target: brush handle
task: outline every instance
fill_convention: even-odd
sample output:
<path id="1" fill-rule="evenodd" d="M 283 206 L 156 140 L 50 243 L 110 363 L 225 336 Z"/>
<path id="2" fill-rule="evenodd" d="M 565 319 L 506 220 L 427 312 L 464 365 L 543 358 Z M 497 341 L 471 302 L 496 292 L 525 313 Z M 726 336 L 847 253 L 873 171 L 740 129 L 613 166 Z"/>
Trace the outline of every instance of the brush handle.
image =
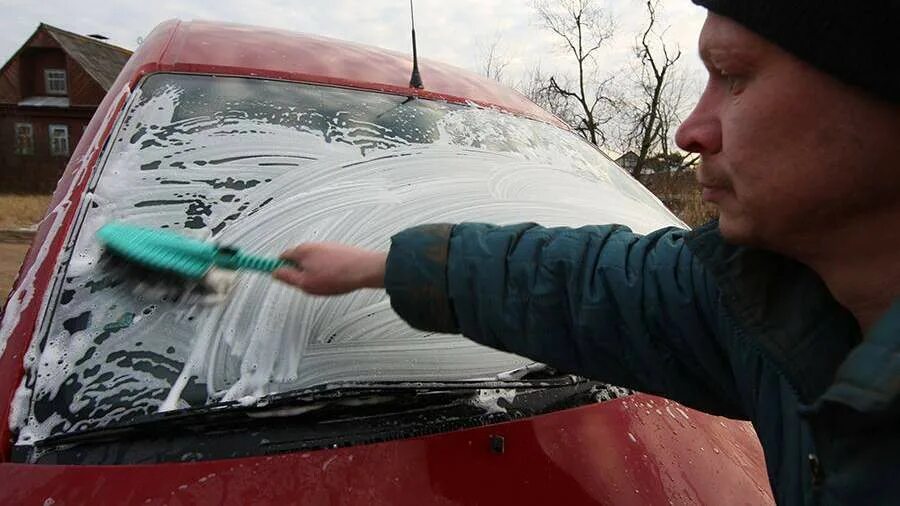
<path id="1" fill-rule="evenodd" d="M 217 252 L 214 261 L 215 266 L 233 270 L 253 270 L 263 272 L 270 273 L 282 267 L 287 266 L 292 264 L 292 262 L 278 258 L 262 257 L 246 254 L 236 249 L 222 247 Z"/>

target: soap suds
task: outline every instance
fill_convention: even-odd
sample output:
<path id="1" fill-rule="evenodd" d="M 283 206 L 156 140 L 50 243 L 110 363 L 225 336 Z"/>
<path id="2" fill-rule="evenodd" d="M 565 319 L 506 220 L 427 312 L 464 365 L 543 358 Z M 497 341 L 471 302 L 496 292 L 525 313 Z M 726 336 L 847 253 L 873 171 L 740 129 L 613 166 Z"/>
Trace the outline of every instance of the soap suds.
<path id="1" fill-rule="evenodd" d="M 473 397 L 471 402 L 476 406 L 482 409 L 487 413 L 494 413 L 507 412 L 507 406 L 513 402 L 517 394 L 515 389 L 482 389 Z"/>
<path id="2" fill-rule="evenodd" d="M 93 233 L 111 219 L 177 231 L 239 247 L 250 253 L 271 256 L 303 241 L 338 241 L 386 251 L 390 236 L 406 227 L 429 222 L 486 221 L 500 223 L 534 221 L 553 226 L 618 222 L 642 233 L 680 223 L 650 193 L 585 142 L 555 127 L 491 111 L 420 101 L 401 107 L 402 98 L 281 83 L 268 84 L 293 102 L 258 103 L 265 93 L 221 105 L 189 91 L 198 77 L 158 75 L 146 80 L 145 89 L 134 92 L 132 104 L 92 195 L 62 287 L 71 294 L 66 304 L 58 303 L 42 348 L 33 350 L 29 366 L 34 373 L 32 402 L 67 407 L 39 420 L 32 406 L 19 424 L 19 443 L 44 438 L 51 434 L 119 423 L 140 415 L 230 400 L 250 406 L 269 395 L 331 382 L 356 381 L 434 381 L 485 378 L 529 364 L 530 360 L 488 349 L 459 336 L 428 334 L 411 329 L 394 314 L 384 291 L 368 290 L 333 298 L 311 297 L 258 273 L 237 273 L 227 299 L 215 305 L 188 305 L 135 293 L 135 281 L 124 277 L 100 252 Z M 314 95 L 316 103 L 327 103 L 326 95 L 347 104 L 329 117 L 304 109 L 291 93 Z M 67 332 L 62 322 L 89 311 L 91 324 L 76 337 Z M 514 392 L 480 399 L 486 410 L 502 410 L 502 398 L 511 401 Z M 230 79 L 214 81 L 227 88 Z"/>

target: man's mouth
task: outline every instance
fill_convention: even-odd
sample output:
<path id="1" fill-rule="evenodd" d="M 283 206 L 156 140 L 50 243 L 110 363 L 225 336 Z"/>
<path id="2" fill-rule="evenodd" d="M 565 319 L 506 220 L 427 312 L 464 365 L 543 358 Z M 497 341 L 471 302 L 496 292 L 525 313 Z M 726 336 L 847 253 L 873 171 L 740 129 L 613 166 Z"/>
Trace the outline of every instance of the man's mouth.
<path id="1" fill-rule="evenodd" d="M 729 190 L 729 186 L 726 181 L 710 176 L 707 166 L 701 164 L 696 173 L 696 177 L 701 187 L 703 200 L 709 202 L 715 202 L 721 200 Z"/>
<path id="2" fill-rule="evenodd" d="M 709 186 L 701 184 L 702 190 L 701 198 L 705 201 L 714 203 L 721 200 L 725 196 L 727 192 L 727 188 L 722 186 Z"/>

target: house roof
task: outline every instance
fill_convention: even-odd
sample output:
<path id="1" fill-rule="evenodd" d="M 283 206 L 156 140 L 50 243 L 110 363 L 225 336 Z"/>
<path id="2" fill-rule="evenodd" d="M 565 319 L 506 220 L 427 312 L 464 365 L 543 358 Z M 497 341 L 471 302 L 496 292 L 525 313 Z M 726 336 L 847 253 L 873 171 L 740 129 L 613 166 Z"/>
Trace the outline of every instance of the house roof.
<path id="1" fill-rule="evenodd" d="M 128 50 L 93 38 L 69 32 L 41 22 L 36 32 L 43 29 L 53 37 L 67 54 L 72 58 L 106 91 L 110 88 L 132 53 Z"/>
<path id="2" fill-rule="evenodd" d="M 70 32 L 47 24 L 41 23 L 26 41 L 0 68 L 0 72 L 4 71 L 11 62 L 26 48 L 39 32 L 43 31 L 50 35 L 70 57 L 76 61 L 104 90 L 108 90 L 113 84 L 119 73 L 132 54 L 129 50 L 88 37 Z"/>

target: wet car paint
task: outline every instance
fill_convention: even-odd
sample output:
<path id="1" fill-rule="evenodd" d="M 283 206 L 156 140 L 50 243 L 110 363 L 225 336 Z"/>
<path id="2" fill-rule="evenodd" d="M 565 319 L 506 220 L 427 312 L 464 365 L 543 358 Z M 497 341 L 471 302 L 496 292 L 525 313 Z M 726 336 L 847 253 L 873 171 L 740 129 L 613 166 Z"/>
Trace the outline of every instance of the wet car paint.
<path id="1" fill-rule="evenodd" d="M 684 408 L 663 398 L 639 395 L 513 422 L 437 435 L 354 447 L 248 458 L 146 466 L 44 466 L 0 464 L 4 482 L 18 485 L 0 489 L 0 502 L 7 504 L 75 504 L 98 503 L 121 504 L 614 504 L 772 504 L 759 447 L 751 427 Z"/>

